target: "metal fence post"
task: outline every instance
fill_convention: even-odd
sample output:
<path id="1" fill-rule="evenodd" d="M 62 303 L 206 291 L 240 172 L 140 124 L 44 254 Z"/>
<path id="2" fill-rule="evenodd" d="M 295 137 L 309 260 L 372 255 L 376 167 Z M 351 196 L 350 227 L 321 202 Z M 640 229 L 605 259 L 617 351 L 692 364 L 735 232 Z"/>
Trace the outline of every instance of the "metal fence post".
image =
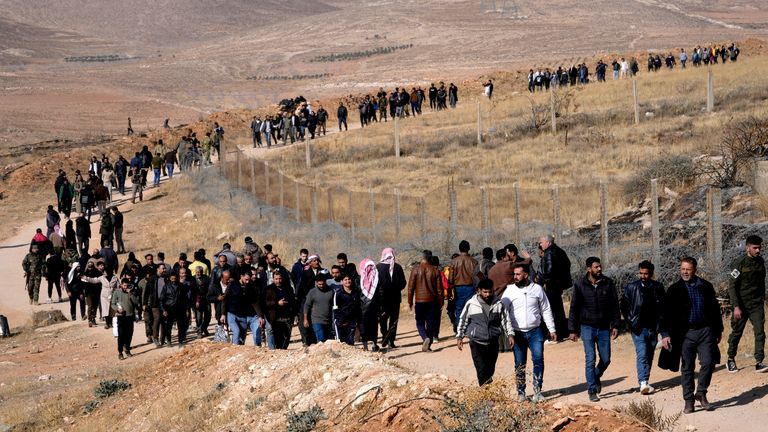
<path id="1" fill-rule="evenodd" d="M 520 211 L 520 187 L 518 181 L 513 184 L 514 197 L 515 219 L 515 239 L 517 244 L 522 244 L 521 222 Z"/>
<path id="2" fill-rule="evenodd" d="M 651 220 L 652 250 L 653 263 L 657 265 L 661 265 L 660 238 L 659 204 L 658 193 L 658 179 L 651 179 L 651 207 L 652 205 Z"/>
<path id="3" fill-rule="evenodd" d="M 480 187 L 481 197 L 481 229 L 482 233 L 483 245 L 485 246 L 489 245 L 489 231 L 490 227 L 489 218 L 489 205 L 488 192 L 485 186 Z"/>
<path id="4" fill-rule="evenodd" d="M 251 187 L 252 195 L 257 198 L 257 191 L 256 170 L 256 160 L 254 159 L 250 159 L 251 171 L 250 175 L 251 177 Z"/>
<path id="5" fill-rule="evenodd" d="M 238 188 L 242 188 L 242 171 L 241 156 L 241 152 L 238 148 L 236 151 L 237 178 L 237 184 Z"/>
<path id="6" fill-rule="evenodd" d="M 561 224 L 560 213 L 561 215 L 559 185 L 555 183 L 552 187 L 553 214 L 553 234 L 557 242 L 561 233 Z"/>
<path id="7" fill-rule="evenodd" d="M 265 193 L 263 198 L 265 203 L 268 205 L 270 204 L 269 200 L 270 192 L 270 180 L 269 167 L 269 163 L 265 161 L 264 164 L 264 177 Z"/>
<path id="8" fill-rule="evenodd" d="M 707 98 L 706 109 L 709 113 L 713 112 L 714 108 L 714 79 L 712 69 L 711 67 L 708 67 L 707 72 Z"/>
<path id="9" fill-rule="evenodd" d="M 356 237 L 355 226 L 355 219 L 353 203 L 353 194 L 351 190 L 348 190 L 348 212 L 347 212 L 349 220 L 350 234 L 350 247 L 354 241 Z"/>
<path id="10" fill-rule="evenodd" d="M 370 223 L 373 242 L 376 243 L 376 225 L 375 206 L 375 202 L 373 189 L 369 187 L 369 199 L 370 219 Z"/>
<path id="11" fill-rule="evenodd" d="M 640 123 L 640 111 L 639 106 L 637 86 L 637 82 L 635 78 L 633 78 L 632 83 L 633 94 L 634 108 L 634 124 L 637 124 L 636 125 Z"/>
<path id="12" fill-rule="evenodd" d="M 423 245 L 427 243 L 427 230 L 426 223 L 427 225 L 426 206 L 426 199 L 422 196 L 419 201 L 420 225 L 420 233 Z"/>
<path id="13" fill-rule="evenodd" d="M 600 206 L 601 220 L 600 224 L 601 250 L 601 258 L 603 267 L 607 267 L 610 261 L 609 252 L 608 225 L 608 193 L 606 181 L 600 181 Z"/>
<path id="14" fill-rule="evenodd" d="M 394 195 L 395 201 L 394 205 L 395 229 L 395 242 L 399 241 L 401 234 L 401 198 L 399 189 L 395 187 L 394 191 Z"/>
<path id="15" fill-rule="evenodd" d="M 285 201 L 284 200 L 285 195 L 284 186 L 284 176 L 282 171 L 278 169 L 279 189 L 279 204 L 280 208 L 284 208 Z"/>
<path id="16" fill-rule="evenodd" d="M 449 221 L 450 236 L 449 241 L 450 244 L 456 244 L 458 237 L 458 203 L 456 191 L 453 178 L 451 179 L 449 185 L 449 208 L 450 212 Z"/>
<path id="17" fill-rule="evenodd" d="M 551 121 L 552 134 L 557 134 L 556 111 L 555 95 L 555 91 L 553 87 L 550 93 L 550 101 Z"/>
<path id="18" fill-rule="evenodd" d="M 311 195 L 310 199 L 311 207 L 311 223 L 314 225 L 318 223 L 317 200 L 317 189 L 316 185 L 312 185 L 310 191 Z"/>
<path id="19" fill-rule="evenodd" d="M 295 191 L 295 199 L 296 207 L 295 205 L 296 215 L 296 222 L 301 222 L 300 200 L 300 188 L 299 183 L 298 181 L 294 179 Z"/>
<path id="20" fill-rule="evenodd" d="M 481 145 L 482 141 L 482 133 L 481 112 L 481 103 L 479 99 L 478 99 L 476 104 L 477 106 L 477 141 L 476 145 L 478 146 Z"/>
<path id="21" fill-rule="evenodd" d="M 225 145 L 223 141 L 221 141 L 220 144 L 218 154 L 219 152 L 219 162 L 220 174 L 225 177 L 226 177 L 225 165 L 226 156 L 225 158 Z"/>
<path id="22" fill-rule="evenodd" d="M 328 187 L 327 192 L 327 196 L 328 214 L 327 214 L 329 222 L 334 222 L 335 220 L 333 205 L 333 198 L 332 189 Z"/>
<path id="23" fill-rule="evenodd" d="M 306 167 L 307 169 L 311 169 L 311 152 L 310 147 L 309 140 L 305 140 L 305 151 Z"/>
<path id="24" fill-rule="evenodd" d="M 711 268 L 710 271 L 715 272 L 719 271 L 722 263 L 722 191 L 718 188 L 709 188 L 707 195 L 707 214 L 708 218 L 707 235 L 707 246 L 709 263 Z"/>
<path id="25" fill-rule="evenodd" d="M 400 146 L 399 120 L 397 116 L 394 119 L 394 135 L 395 153 L 395 157 L 399 159 L 401 155 Z"/>

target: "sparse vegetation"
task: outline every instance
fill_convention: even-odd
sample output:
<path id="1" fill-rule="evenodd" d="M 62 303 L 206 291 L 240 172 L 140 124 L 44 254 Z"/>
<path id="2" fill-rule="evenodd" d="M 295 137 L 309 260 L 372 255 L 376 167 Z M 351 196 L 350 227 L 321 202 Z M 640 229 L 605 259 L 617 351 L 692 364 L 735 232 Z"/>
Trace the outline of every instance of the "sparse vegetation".
<path id="1" fill-rule="evenodd" d="M 715 146 L 714 154 L 700 158 L 697 169 L 698 175 L 702 177 L 715 187 L 724 188 L 743 185 L 743 180 L 740 176 L 745 168 L 750 164 L 755 157 L 765 157 L 768 153 L 768 118 L 751 116 L 739 121 L 729 121 L 723 126 L 724 130 L 722 138 Z"/>
<path id="2" fill-rule="evenodd" d="M 313 430 L 319 420 L 326 419 L 327 417 L 322 409 L 317 404 L 307 410 L 298 412 L 292 410 L 288 412 L 287 419 L 288 423 L 287 428 L 287 432 L 309 432 Z"/>
<path id="3" fill-rule="evenodd" d="M 684 155 L 671 155 L 663 154 L 651 162 L 643 169 L 634 173 L 624 186 L 624 193 L 629 201 L 633 201 L 640 200 L 648 196 L 649 187 L 651 179 L 658 179 L 661 184 L 674 187 L 679 186 L 688 186 L 695 178 L 695 168 L 691 158 Z"/>
<path id="4" fill-rule="evenodd" d="M 446 398 L 442 410 L 433 416 L 439 425 L 442 432 L 473 432 L 496 431 L 526 431 L 535 432 L 545 429 L 542 419 L 543 411 L 541 407 L 535 404 L 527 403 L 521 403 L 514 401 L 508 396 L 515 393 L 505 382 L 495 382 L 489 385 L 467 391 L 460 400 Z"/>
<path id="5" fill-rule="evenodd" d="M 663 432 L 673 431 L 680 418 L 682 413 L 680 412 L 667 416 L 664 415 L 661 409 L 657 408 L 654 402 L 650 399 L 645 399 L 639 402 L 632 401 L 627 405 L 615 408 L 617 412 L 624 414 L 637 420 L 654 429 Z"/>
<path id="6" fill-rule="evenodd" d="M 323 55 L 315 57 L 309 60 L 311 62 L 330 62 L 355 60 L 378 55 L 389 54 L 399 50 L 409 49 L 413 47 L 413 44 L 402 44 L 404 45 L 381 47 L 351 52 Z"/>
<path id="7" fill-rule="evenodd" d="M 283 75 L 271 75 L 251 76 L 247 78 L 248 80 L 265 81 L 276 81 L 299 80 L 303 80 L 316 79 L 327 78 L 333 75 L 329 73 L 318 73 L 316 74 L 305 74 Z"/>
<path id="8" fill-rule="evenodd" d="M 125 381 L 115 380 L 104 380 L 99 383 L 98 387 L 94 390 L 94 395 L 99 398 L 106 398 L 111 396 L 119 392 L 124 391 L 131 388 L 131 384 Z"/>
<path id="9" fill-rule="evenodd" d="M 111 62 L 127 60 L 133 59 L 130 57 L 126 57 L 116 54 L 109 54 L 107 55 L 79 56 L 65 57 L 65 62 Z"/>

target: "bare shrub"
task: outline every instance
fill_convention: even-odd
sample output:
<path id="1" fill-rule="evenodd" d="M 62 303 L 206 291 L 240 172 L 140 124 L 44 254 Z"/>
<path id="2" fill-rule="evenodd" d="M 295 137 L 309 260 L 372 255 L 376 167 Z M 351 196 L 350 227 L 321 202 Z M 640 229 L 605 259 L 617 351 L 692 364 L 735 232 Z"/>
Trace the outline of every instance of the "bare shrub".
<path id="1" fill-rule="evenodd" d="M 615 408 L 616 411 L 623 414 L 638 420 L 654 429 L 663 432 L 672 431 L 682 415 L 681 411 L 669 416 L 664 416 L 661 410 L 657 408 L 654 402 L 649 399 L 639 402 L 632 401 L 627 405 Z"/>
<path id="2" fill-rule="evenodd" d="M 751 116 L 746 119 L 731 123 L 726 129 L 722 138 L 716 145 L 712 155 L 702 158 L 697 168 L 697 175 L 707 181 L 710 186 L 724 188 L 743 185 L 739 177 L 742 172 L 751 162 L 753 158 L 768 156 L 768 118 Z"/>
<path id="3" fill-rule="evenodd" d="M 624 193 L 629 201 L 636 201 L 641 200 L 648 196 L 650 188 L 650 180 L 656 178 L 663 184 L 681 186 L 689 184 L 695 179 L 696 171 L 692 159 L 683 155 L 662 155 L 661 157 L 652 162 L 645 168 L 641 170 L 628 180 L 624 187 Z"/>

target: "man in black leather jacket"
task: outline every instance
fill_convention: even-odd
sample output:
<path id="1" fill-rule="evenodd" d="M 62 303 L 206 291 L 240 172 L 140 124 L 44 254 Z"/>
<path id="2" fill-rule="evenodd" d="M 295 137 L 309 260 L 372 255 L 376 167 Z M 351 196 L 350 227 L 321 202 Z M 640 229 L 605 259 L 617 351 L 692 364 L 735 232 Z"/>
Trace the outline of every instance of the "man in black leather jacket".
<path id="1" fill-rule="evenodd" d="M 620 301 L 620 306 L 623 317 L 630 323 L 631 334 L 636 350 L 636 364 L 639 387 L 641 394 L 647 395 L 653 392 L 654 388 L 648 384 L 656 346 L 658 342 L 658 330 L 660 315 L 663 310 L 665 292 L 662 284 L 653 280 L 654 265 L 646 260 L 639 263 L 639 279 L 625 286 Z"/>
<path id="2" fill-rule="evenodd" d="M 539 244 L 544 252 L 541 259 L 540 284 L 544 287 L 554 318 L 557 336 L 560 340 L 564 339 L 568 333 L 568 322 L 565 313 L 562 298 L 563 291 L 568 289 L 572 286 L 572 282 L 570 270 L 571 264 L 566 252 L 554 243 L 554 239 L 550 234 L 540 237 Z"/>

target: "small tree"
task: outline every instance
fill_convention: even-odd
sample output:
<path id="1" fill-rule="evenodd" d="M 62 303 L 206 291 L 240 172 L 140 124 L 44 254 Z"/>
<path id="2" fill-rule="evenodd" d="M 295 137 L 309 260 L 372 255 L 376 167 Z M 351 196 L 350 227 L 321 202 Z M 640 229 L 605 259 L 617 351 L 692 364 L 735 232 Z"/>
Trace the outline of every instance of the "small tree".
<path id="1" fill-rule="evenodd" d="M 701 160 L 697 169 L 697 175 L 705 179 L 713 187 L 724 188 L 743 185 L 739 176 L 755 157 L 766 157 L 768 153 L 768 118 L 759 118 L 751 116 L 728 126 L 722 138 L 715 147 L 713 155 Z"/>

